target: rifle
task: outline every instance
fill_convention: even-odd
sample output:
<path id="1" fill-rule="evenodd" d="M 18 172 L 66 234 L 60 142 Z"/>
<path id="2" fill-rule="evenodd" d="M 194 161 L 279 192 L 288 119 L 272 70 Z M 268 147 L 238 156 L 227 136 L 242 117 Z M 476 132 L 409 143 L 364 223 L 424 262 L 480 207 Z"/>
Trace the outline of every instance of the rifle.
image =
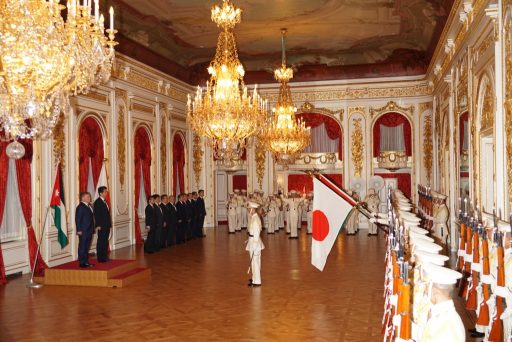
<path id="1" fill-rule="evenodd" d="M 470 273 L 471 269 L 472 253 L 472 234 L 471 227 L 474 219 L 471 217 L 469 220 L 469 224 L 465 224 L 465 240 L 466 240 L 465 244 L 464 267 L 462 272 L 463 276 L 461 279 L 459 291 L 459 296 L 464 297 L 462 298 L 467 298 L 468 286 L 468 280 Z"/>
<path id="2" fill-rule="evenodd" d="M 496 304 L 495 315 L 492 317 L 491 328 L 489 335 L 488 341 L 495 342 L 502 342 L 504 337 L 503 326 L 503 321 L 500 319 L 504 309 L 503 304 L 504 299 L 497 292 L 496 297 Z M 496 215 L 494 210 L 493 214 L 494 218 L 494 227 L 496 231 L 497 243 L 497 263 L 498 261 L 497 270 L 497 289 L 505 286 L 504 261 L 504 257 L 503 238 L 502 233 L 498 232 L 498 227 Z"/>
<path id="3" fill-rule="evenodd" d="M 399 312 L 401 316 L 401 320 L 399 336 L 401 340 L 406 341 L 410 340 L 411 336 L 411 332 L 410 297 L 410 287 L 408 277 L 408 262 L 404 261 L 401 266 L 402 266 L 402 275 L 401 298 L 400 297 L 401 306 Z"/>
<path id="4" fill-rule="evenodd" d="M 471 284 L 468 291 L 468 295 L 466 305 L 466 310 L 476 310 L 477 306 L 477 293 L 476 289 L 478 284 L 480 271 L 475 269 L 475 265 L 479 264 L 480 260 L 479 249 L 479 236 L 476 219 L 472 222 L 472 239 L 473 244 L 472 248 L 473 256 L 471 268 Z"/>
<path id="5" fill-rule="evenodd" d="M 459 210 L 459 221 L 460 225 L 459 240 L 459 249 L 457 265 L 457 270 L 461 272 L 462 272 L 463 267 L 464 263 L 464 257 L 463 253 L 465 253 L 465 238 L 466 232 L 465 221 L 467 213 L 466 210 L 466 206 L 464 205 L 464 212 L 461 210 Z M 464 200 L 464 204 L 466 204 L 467 202 L 465 198 Z"/>
<path id="6" fill-rule="evenodd" d="M 489 308 L 487 302 L 490 297 L 490 287 L 489 280 L 483 280 L 489 277 L 490 273 L 489 254 L 487 235 L 481 223 L 479 226 L 482 239 L 482 299 L 480 305 L 479 316 L 478 316 L 476 324 L 486 326 L 489 324 Z"/>

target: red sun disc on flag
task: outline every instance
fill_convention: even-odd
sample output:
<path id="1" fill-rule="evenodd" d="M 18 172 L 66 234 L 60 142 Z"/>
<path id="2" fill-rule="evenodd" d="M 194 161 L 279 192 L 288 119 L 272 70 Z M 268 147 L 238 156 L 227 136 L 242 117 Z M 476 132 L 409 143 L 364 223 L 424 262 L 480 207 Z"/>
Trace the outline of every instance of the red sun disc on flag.
<path id="1" fill-rule="evenodd" d="M 330 228 L 329 226 L 329 222 L 326 216 L 323 212 L 319 210 L 315 210 L 313 213 L 312 222 L 313 226 L 313 230 L 312 235 L 313 239 L 317 241 L 322 241 L 328 236 Z"/>

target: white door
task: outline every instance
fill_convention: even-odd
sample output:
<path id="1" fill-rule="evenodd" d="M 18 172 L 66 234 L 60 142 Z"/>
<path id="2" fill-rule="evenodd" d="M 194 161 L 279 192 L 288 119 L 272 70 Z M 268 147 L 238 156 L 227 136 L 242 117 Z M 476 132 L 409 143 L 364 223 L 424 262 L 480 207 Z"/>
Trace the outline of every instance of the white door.
<path id="1" fill-rule="evenodd" d="M 493 137 L 490 136 L 482 138 L 481 143 L 481 184 L 480 188 L 481 190 L 482 206 L 485 212 L 491 213 L 495 206 L 494 199 L 494 158 Z"/>
<path id="2" fill-rule="evenodd" d="M 228 177 L 225 171 L 218 171 L 216 174 L 216 206 L 217 222 L 222 221 L 227 221 L 227 209 L 226 207 L 228 195 Z"/>

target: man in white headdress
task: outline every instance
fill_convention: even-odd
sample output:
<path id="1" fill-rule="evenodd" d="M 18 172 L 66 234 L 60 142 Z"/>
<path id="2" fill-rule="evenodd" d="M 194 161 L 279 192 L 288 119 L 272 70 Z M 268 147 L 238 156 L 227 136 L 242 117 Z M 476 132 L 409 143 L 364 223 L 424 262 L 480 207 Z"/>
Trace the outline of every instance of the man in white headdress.
<path id="1" fill-rule="evenodd" d="M 298 239 L 298 226 L 297 228 L 298 220 L 298 208 L 304 200 L 303 198 L 300 198 L 296 191 L 292 190 L 289 198 L 282 198 L 284 202 L 288 205 L 289 211 L 289 223 L 290 235 L 289 239 Z"/>
<path id="2" fill-rule="evenodd" d="M 307 212 L 307 234 L 312 234 L 312 224 L 313 204 L 313 192 L 310 192 L 308 196 L 307 205 L 306 204 Z"/>
<path id="3" fill-rule="evenodd" d="M 427 275 L 431 284 L 430 296 L 432 304 L 429 317 L 420 341 L 425 342 L 463 342 L 466 340 L 465 333 L 465 329 L 462 321 L 455 308 L 452 298 L 452 294 L 456 281 L 462 276 L 459 272 L 443 267 L 427 263 L 422 268 Z"/>
<path id="4" fill-rule="evenodd" d="M 358 232 L 359 228 L 359 211 L 355 209 L 354 208 L 350 214 L 347 224 L 347 235 L 354 235 Z M 352 191 L 351 196 L 357 201 L 359 201 L 359 197 L 356 191 Z"/>
<path id="5" fill-rule="evenodd" d="M 228 203 L 227 201 L 228 221 L 228 225 L 229 233 L 231 234 L 235 233 L 236 230 L 238 225 L 237 222 L 237 207 L 238 203 L 235 197 L 234 193 L 230 193 Z"/>
<path id="6" fill-rule="evenodd" d="M 274 232 L 278 229 L 277 226 L 277 217 L 279 209 L 278 208 L 278 204 L 274 197 L 275 196 L 270 195 L 268 199 L 269 199 L 266 205 L 267 205 L 267 218 L 268 222 L 267 227 L 267 233 L 270 234 L 274 234 Z"/>
<path id="7" fill-rule="evenodd" d="M 380 200 L 379 197 L 374 188 L 369 188 L 366 196 L 364 200 L 364 202 L 366 202 L 368 209 L 373 213 L 378 213 L 379 211 Z M 377 235 L 378 233 L 377 225 L 374 223 L 369 222 L 369 231 L 368 235 Z"/>
<path id="8" fill-rule="evenodd" d="M 235 193 L 235 197 L 237 205 L 236 206 L 237 223 L 236 227 L 236 231 L 241 231 L 242 225 L 243 216 L 243 212 L 245 209 L 244 205 L 244 201 L 242 197 L 239 189 L 235 189 L 234 191 Z"/>
<path id="9" fill-rule="evenodd" d="M 262 241 L 260 236 L 262 228 L 261 223 L 261 219 L 257 212 L 259 207 L 260 207 L 258 203 L 251 201 L 248 203 L 249 209 L 248 208 L 249 215 L 248 230 L 249 238 L 247 242 L 246 249 L 249 253 L 250 259 L 250 269 L 252 273 L 252 277 L 250 280 L 248 285 L 253 287 L 257 287 L 261 286 L 261 252 L 265 247 Z"/>

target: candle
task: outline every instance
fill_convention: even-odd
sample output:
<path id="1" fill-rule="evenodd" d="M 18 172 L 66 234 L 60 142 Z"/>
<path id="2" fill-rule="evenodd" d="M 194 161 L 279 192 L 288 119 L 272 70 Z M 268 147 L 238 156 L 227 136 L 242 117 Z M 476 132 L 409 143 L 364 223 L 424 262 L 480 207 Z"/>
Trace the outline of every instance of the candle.
<path id="1" fill-rule="evenodd" d="M 96 22 L 100 21 L 99 20 L 99 5 L 98 0 L 94 0 L 94 13 Z"/>
<path id="2" fill-rule="evenodd" d="M 459 203 L 459 213 L 461 211 L 462 207 L 462 200 L 460 196 L 459 197 L 458 199 Z"/>
<path id="3" fill-rule="evenodd" d="M 112 6 L 111 6 L 109 11 L 110 17 L 110 30 L 113 30 L 114 28 L 114 10 Z"/>

